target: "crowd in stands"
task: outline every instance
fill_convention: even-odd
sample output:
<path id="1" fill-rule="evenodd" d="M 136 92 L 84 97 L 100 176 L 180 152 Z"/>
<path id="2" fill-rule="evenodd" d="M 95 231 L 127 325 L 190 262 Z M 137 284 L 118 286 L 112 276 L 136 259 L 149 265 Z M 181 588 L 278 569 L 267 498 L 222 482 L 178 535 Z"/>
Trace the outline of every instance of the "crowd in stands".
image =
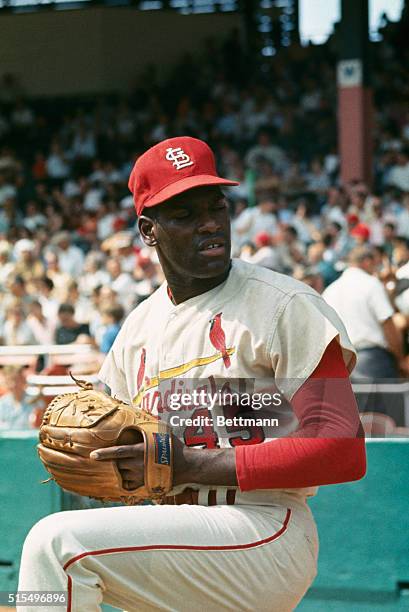
<path id="1" fill-rule="evenodd" d="M 400 24 L 385 24 L 382 42 L 372 43 L 375 116 L 374 180 L 371 186 L 358 179 L 348 184 L 340 183 L 336 133 L 336 34 L 324 45 L 282 47 L 275 56 L 255 63 L 245 51 L 235 30 L 221 46 L 209 39 L 196 57 L 186 55 L 162 81 L 150 65 L 127 97 L 108 95 L 92 99 L 34 100 L 25 92 L 16 75 L 7 74 L 0 78 L 0 344 L 11 346 L 37 344 L 88 342 L 104 353 L 108 352 L 125 315 L 158 287 L 164 278 L 155 253 L 144 246 L 138 235 L 135 210 L 126 184 L 135 159 L 150 146 L 167 137 L 189 135 L 205 139 L 216 152 L 219 171 L 224 176 L 241 182 L 240 186 L 226 191 L 232 218 L 233 255 L 295 277 L 322 293 L 352 265 L 377 279 L 389 301 L 396 328 L 403 342 L 397 372 L 406 373 L 404 340 L 409 326 L 409 124 L 407 71 L 409 48 L 402 43 L 408 30 L 406 13 Z M 384 337 L 385 347 L 398 357 L 395 347 Z"/>

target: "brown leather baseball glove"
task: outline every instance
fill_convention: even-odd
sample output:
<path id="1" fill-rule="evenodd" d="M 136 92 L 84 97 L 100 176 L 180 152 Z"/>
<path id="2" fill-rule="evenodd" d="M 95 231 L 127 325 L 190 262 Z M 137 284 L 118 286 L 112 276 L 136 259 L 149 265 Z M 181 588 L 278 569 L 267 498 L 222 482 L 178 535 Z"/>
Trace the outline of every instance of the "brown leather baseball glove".
<path id="1" fill-rule="evenodd" d="M 105 501 L 121 501 L 126 504 L 138 504 L 145 500 L 162 500 L 172 487 L 173 442 L 169 427 L 148 412 L 136 409 L 99 391 L 94 390 L 92 384 L 74 379 L 81 389 L 77 392 L 60 395 L 54 398 L 46 410 L 40 428 L 40 443 L 37 448 L 40 457 L 45 467 L 55 481 L 65 490 Z M 136 443 L 145 443 L 144 478 L 144 485 L 136 489 L 130 490 L 124 488 L 121 475 L 115 461 L 98 461 L 90 458 L 90 453 L 99 448 Z"/>

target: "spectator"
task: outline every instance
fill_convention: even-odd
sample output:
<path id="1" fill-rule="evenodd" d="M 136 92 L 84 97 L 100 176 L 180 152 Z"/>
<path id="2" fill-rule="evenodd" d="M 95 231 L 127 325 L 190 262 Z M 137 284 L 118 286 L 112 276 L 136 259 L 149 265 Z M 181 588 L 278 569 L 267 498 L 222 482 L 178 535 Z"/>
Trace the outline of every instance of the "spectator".
<path id="1" fill-rule="evenodd" d="M 297 231 L 297 233 L 302 243 L 307 244 L 311 243 L 313 239 L 319 238 L 319 233 L 313 221 L 309 218 L 308 205 L 305 199 L 298 200 L 296 211 L 291 220 L 291 224 Z"/>
<path id="2" fill-rule="evenodd" d="M 15 198 L 16 194 L 17 194 L 17 190 L 15 186 L 11 181 L 7 179 L 6 173 L 0 171 L 0 207 L 5 205 L 6 200 Z"/>
<path id="3" fill-rule="evenodd" d="M 384 230 L 383 232 L 384 236 L 383 247 L 387 255 L 391 260 L 394 247 L 394 240 L 396 237 L 396 227 L 394 223 L 387 222 L 384 226 Z"/>
<path id="4" fill-rule="evenodd" d="M 278 254 L 272 243 L 272 237 L 266 232 L 261 232 L 255 236 L 254 241 L 256 249 L 255 253 L 246 259 L 251 263 L 277 271 L 281 271 L 280 264 L 280 259 Z"/>
<path id="5" fill-rule="evenodd" d="M 100 351 L 105 354 L 108 353 L 116 337 L 120 330 L 122 320 L 124 316 L 124 308 L 119 304 L 114 304 L 110 307 L 104 308 L 102 314 L 102 323 L 105 327 L 105 330 L 102 336 L 100 347 Z"/>
<path id="6" fill-rule="evenodd" d="M 16 262 L 14 272 L 27 282 L 42 277 L 44 274 L 44 266 L 35 253 L 36 245 L 32 240 L 22 239 L 15 244 L 14 251 Z"/>
<path id="7" fill-rule="evenodd" d="M 80 335 L 90 336 L 90 332 L 88 324 L 78 323 L 74 317 L 75 309 L 71 304 L 62 303 L 58 310 L 58 316 L 59 324 L 56 329 L 55 336 L 55 341 L 58 345 L 74 343 Z"/>
<path id="8" fill-rule="evenodd" d="M 294 273 L 294 278 L 303 282 L 314 289 L 316 291 L 321 294 L 324 289 L 324 281 L 322 276 L 316 268 L 312 267 L 305 267 L 300 266 L 295 268 Z"/>
<path id="9" fill-rule="evenodd" d="M 338 222 L 341 226 L 345 225 L 345 215 L 343 209 L 343 203 L 341 191 L 338 187 L 331 186 L 328 190 L 326 196 L 326 201 L 324 205 L 321 210 L 321 215 L 324 222 Z M 356 222 L 359 222 L 359 218 L 355 213 L 352 217 L 356 218 Z"/>
<path id="10" fill-rule="evenodd" d="M 397 158 L 397 163 L 391 169 L 388 179 L 388 184 L 398 188 L 403 192 L 409 192 L 409 154 L 406 150 L 398 153 Z"/>
<path id="11" fill-rule="evenodd" d="M 46 168 L 47 174 L 53 185 L 60 185 L 62 181 L 69 176 L 70 167 L 66 160 L 63 152 L 58 142 L 54 142 L 51 146 L 50 154 L 48 156 L 46 160 Z"/>
<path id="12" fill-rule="evenodd" d="M 247 165 L 255 170 L 260 159 L 266 160 L 275 170 L 282 170 L 286 168 L 287 162 L 284 152 L 279 146 L 272 144 L 270 135 L 267 130 L 261 129 L 257 138 L 257 144 L 250 148 L 247 153 L 245 159 Z"/>
<path id="13" fill-rule="evenodd" d="M 15 202 L 12 198 L 8 198 L 3 201 L 3 206 L 0 205 L 0 237 L 6 238 L 12 229 L 16 215 L 15 206 Z"/>
<path id="14" fill-rule="evenodd" d="M 2 334 L 3 338 L 4 344 L 11 346 L 22 345 L 32 345 L 36 344 L 36 340 L 31 328 L 25 319 L 25 313 L 23 307 L 18 302 L 8 308 Z"/>
<path id="15" fill-rule="evenodd" d="M 327 191 L 330 186 L 330 181 L 328 176 L 322 166 L 320 160 L 314 159 L 311 164 L 311 169 L 307 176 L 307 190 L 323 196 Z"/>
<path id="16" fill-rule="evenodd" d="M 46 250 L 44 257 L 46 265 L 46 276 L 52 281 L 54 289 L 53 290 L 53 294 L 58 301 L 61 302 L 65 293 L 66 287 L 72 279 L 70 275 L 60 270 L 60 268 L 58 255 L 53 250 Z"/>
<path id="17" fill-rule="evenodd" d="M 0 399 L 0 429 L 7 430 L 24 430 L 31 429 L 33 425 L 34 410 L 41 404 L 26 394 L 26 379 L 24 373 L 24 368 L 12 366 L 6 366 L 3 370 L 3 375 L 5 386 L 7 391 Z"/>
<path id="18" fill-rule="evenodd" d="M 35 201 L 29 201 L 26 206 L 26 210 L 25 217 L 23 224 L 30 232 L 35 233 L 37 229 L 38 229 L 47 225 L 47 220 L 46 216 L 40 213 L 38 205 Z"/>
<path id="19" fill-rule="evenodd" d="M 15 128 L 22 130 L 26 130 L 32 126 L 35 118 L 33 110 L 21 99 L 16 101 L 14 108 L 11 114 L 11 121 Z"/>
<path id="20" fill-rule="evenodd" d="M 324 240 L 312 244 L 308 247 L 307 256 L 307 260 L 313 270 L 319 274 L 323 281 L 324 287 L 326 287 L 337 279 L 339 275 L 335 269 L 333 258 L 327 256 L 328 251 L 327 246 Z"/>
<path id="21" fill-rule="evenodd" d="M 83 273 L 80 277 L 78 285 L 81 295 L 89 297 L 96 288 L 109 283 L 110 277 L 107 271 L 102 269 L 102 266 L 104 262 L 104 257 L 99 252 L 92 251 L 87 254 L 84 263 Z"/>
<path id="22" fill-rule="evenodd" d="M 374 257 L 371 248 L 364 246 L 360 246 L 353 249 L 349 255 L 349 265 L 340 278 L 330 285 L 323 293 L 323 297 L 338 313 L 345 325 L 351 341 L 357 350 L 358 362 L 353 374 L 356 380 L 374 380 L 384 378 L 399 378 L 399 367 L 404 367 L 402 341 L 392 319 L 394 311 L 383 285 L 374 275 Z"/>
<path id="23" fill-rule="evenodd" d="M 57 315 L 58 311 L 59 303 L 57 299 L 53 297 L 54 284 L 52 280 L 46 276 L 45 276 L 38 280 L 37 287 L 38 287 L 37 292 L 38 300 L 42 308 L 42 311 L 47 320 L 51 321 L 51 324 L 55 324 L 57 320 Z"/>
<path id="24" fill-rule="evenodd" d="M 1 307 L 5 310 L 20 303 L 24 308 L 30 303 L 32 299 L 30 295 L 28 294 L 26 284 L 24 280 L 21 276 L 12 274 L 6 278 L 6 290 L 1 299 Z"/>
<path id="25" fill-rule="evenodd" d="M 85 128 L 82 124 L 77 131 L 74 137 L 70 154 L 71 154 L 73 158 L 81 159 L 88 158 L 94 158 L 96 155 L 96 146 L 95 137 L 93 133 Z"/>
<path id="26" fill-rule="evenodd" d="M 134 272 L 134 278 L 137 279 L 135 283 L 135 292 L 138 301 L 141 301 L 153 293 L 160 285 L 160 279 L 156 265 L 152 260 L 149 254 L 146 253 L 144 248 L 139 254 L 137 258 L 137 266 Z"/>
<path id="27" fill-rule="evenodd" d="M 384 243 L 384 227 L 385 221 L 383 207 L 381 198 L 377 197 L 372 197 L 370 204 L 370 211 L 368 215 L 368 228 L 370 232 L 370 236 L 369 240 L 372 245 L 377 246 L 382 246 Z"/>
<path id="28" fill-rule="evenodd" d="M 252 208 L 247 208 L 234 220 L 232 229 L 233 233 L 233 239 L 236 245 L 241 246 L 244 242 L 253 241 L 254 237 L 261 232 L 265 232 L 271 235 L 276 234 L 278 229 L 276 217 L 274 213 L 276 209 L 276 203 L 272 200 L 268 199 L 264 199 L 259 202 L 257 206 Z"/>
<path id="29" fill-rule="evenodd" d="M 4 290 L 8 276 L 9 278 L 13 272 L 15 268 L 15 264 L 10 260 L 11 250 L 11 246 L 9 242 L 5 241 L 0 241 L 0 293 Z"/>
<path id="30" fill-rule="evenodd" d="M 280 269 L 287 273 L 291 274 L 296 264 L 304 263 L 305 252 L 305 248 L 298 238 L 298 231 L 291 225 L 283 228 L 277 247 L 277 253 L 279 260 Z"/>
<path id="31" fill-rule="evenodd" d="M 75 312 L 74 316 L 77 322 L 82 323 L 89 323 L 92 312 L 91 302 L 90 302 L 89 298 L 79 292 L 78 285 L 77 281 L 72 281 L 67 285 L 65 294 L 63 298 L 63 302 L 67 304 L 71 304 L 74 308 Z"/>
<path id="32" fill-rule="evenodd" d="M 355 240 L 355 245 L 364 245 L 368 243 L 371 235 L 369 227 L 363 223 L 357 223 L 353 228 L 350 233 L 351 237 Z"/>
<path id="33" fill-rule="evenodd" d="M 55 236 L 53 242 L 56 247 L 56 254 L 58 258 L 59 268 L 62 272 L 74 278 L 82 272 L 84 260 L 84 254 L 79 248 L 71 244 L 70 234 L 64 231 Z"/>
<path id="34" fill-rule="evenodd" d="M 135 285 L 131 276 L 127 273 L 122 271 L 121 261 L 117 258 L 111 257 L 107 260 L 106 269 L 110 277 L 108 284 L 113 291 L 118 295 L 118 299 L 122 306 L 128 311 L 135 302 Z"/>
<path id="35" fill-rule="evenodd" d="M 33 301 L 29 307 L 29 313 L 26 320 L 29 327 L 33 335 L 36 344 L 41 345 L 48 345 L 53 343 L 55 328 L 55 321 L 47 319 L 43 312 L 41 304 L 39 301 Z"/>

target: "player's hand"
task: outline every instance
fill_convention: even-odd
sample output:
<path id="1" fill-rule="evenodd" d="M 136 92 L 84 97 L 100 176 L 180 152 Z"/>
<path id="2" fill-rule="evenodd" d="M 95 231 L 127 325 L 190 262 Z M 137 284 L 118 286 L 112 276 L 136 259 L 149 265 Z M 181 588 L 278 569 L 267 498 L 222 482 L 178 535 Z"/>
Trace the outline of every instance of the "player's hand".
<path id="1" fill-rule="evenodd" d="M 144 458 L 145 446 L 143 442 L 137 444 L 128 444 L 98 449 L 90 454 L 90 458 L 100 461 L 103 460 L 115 460 L 123 482 L 123 487 L 129 491 L 144 485 Z M 173 477 L 174 484 L 181 484 L 189 481 L 191 477 L 190 473 L 191 463 L 186 456 L 191 449 L 187 449 L 181 441 L 174 437 L 173 440 L 173 455 L 174 459 L 173 468 L 174 472 Z"/>
<path id="2" fill-rule="evenodd" d="M 121 475 L 124 489 L 131 490 L 141 487 L 144 483 L 144 455 L 145 447 L 144 443 L 137 443 L 98 449 L 90 454 L 90 458 L 100 461 L 103 460 L 115 460 L 119 471 Z"/>
<path id="3" fill-rule="evenodd" d="M 188 483 L 219 484 L 223 486 L 237 486 L 237 479 L 235 465 L 235 449 L 216 449 L 212 450 L 186 447 L 175 435 L 173 441 L 173 484 L 176 485 Z M 115 460 L 123 480 L 124 489 L 132 490 L 144 485 L 144 458 L 145 444 L 137 443 L 98 449 L 90 454 L 90 458 L 98 460 Z"/>

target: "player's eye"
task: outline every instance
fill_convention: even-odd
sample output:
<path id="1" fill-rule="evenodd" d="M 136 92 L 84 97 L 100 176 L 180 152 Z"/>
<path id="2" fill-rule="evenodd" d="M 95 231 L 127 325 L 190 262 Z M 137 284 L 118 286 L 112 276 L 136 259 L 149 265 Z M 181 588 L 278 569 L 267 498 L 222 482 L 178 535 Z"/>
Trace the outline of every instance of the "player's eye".
<path id="1" fill-rule="evenodd" d="M 227 202 L 224 200 L 218 200 L 213 206 L 214 209 L 217 210 L 223 210 L 227 208 Z"/>
<path id="2" fill-rule="evenodd" d="M 173 217 L 175 219 L 183 219 L 187 218 L 191 215 L 191 211 L 187 209 L 181 209 L 179 210 L 174 212 Z"/>

